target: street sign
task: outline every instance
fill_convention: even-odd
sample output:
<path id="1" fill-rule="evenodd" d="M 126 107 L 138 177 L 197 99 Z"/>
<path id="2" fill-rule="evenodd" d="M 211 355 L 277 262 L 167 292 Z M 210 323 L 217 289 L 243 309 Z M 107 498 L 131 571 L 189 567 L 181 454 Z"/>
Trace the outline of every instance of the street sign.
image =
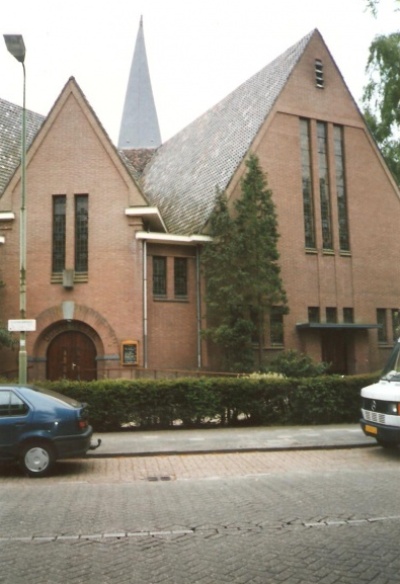
<path id="1" fill-rule="evenodd" d="M 8 320 L 8 331 L 13 332 L 29 332 L 36 331 L 36 319 L 18 319 L 16 320 Z"/>

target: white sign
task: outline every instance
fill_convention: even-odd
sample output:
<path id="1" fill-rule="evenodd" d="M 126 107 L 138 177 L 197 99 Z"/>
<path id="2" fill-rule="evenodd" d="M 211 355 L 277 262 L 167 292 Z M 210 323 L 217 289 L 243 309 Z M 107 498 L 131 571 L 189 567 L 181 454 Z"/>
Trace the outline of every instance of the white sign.
<path id="1" fill-rule="evenodd" d="M 21 319 L 17 320 L 8 320 L 8 331 L 13 332 L 19 332 L 36 331 L 36 320 L 32 319 Z"/>

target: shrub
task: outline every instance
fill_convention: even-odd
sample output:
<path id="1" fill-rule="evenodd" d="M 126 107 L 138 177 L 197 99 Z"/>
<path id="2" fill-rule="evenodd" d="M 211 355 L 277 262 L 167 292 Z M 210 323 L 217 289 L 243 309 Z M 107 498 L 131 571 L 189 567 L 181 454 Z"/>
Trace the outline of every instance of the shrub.
<path id="1" fill-rule="evenodd" d="M 268 371 L 280 373 L 288 377 L 297 378 L 302 378 L 315 377 L 325 374 L 330 365 L 323 362 L 315 363 L 308 355 L 302 354 L 294 350 L 293 350 L 283 352 L 278 356 L 268 365 Z"/>
<path id="2" fill-rule="evenodd" d="M 262 425 L 355 423 L 359 420 L 360 396 L 361 388 L 372 383 L 377 379 L 377 375 L 347 377 L 335 376 L 323 376 L 298 379 L 265 375 L 267 376 L 228 378 L 185 378 L 170 380 L 114 380 L 87 382 L 43 382 L 39 384 L 70 396 L 88 404 L 90 422 L 96 431 L 115 431 L 125 427 L 145 429 L 154 428 L 170 428 L 178 424 L 183 427 L 205 427 L 211 424 L 228 425 Z"/>

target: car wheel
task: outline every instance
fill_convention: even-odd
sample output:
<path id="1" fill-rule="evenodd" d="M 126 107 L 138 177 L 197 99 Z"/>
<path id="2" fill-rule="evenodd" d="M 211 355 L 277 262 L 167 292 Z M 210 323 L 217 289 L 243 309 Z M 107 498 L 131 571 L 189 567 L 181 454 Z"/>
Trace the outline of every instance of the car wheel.
<path id="1" fill-rule="evenodd" d="M 22 469 L 28 476 L 36 478 L 42 477 L 48 474 L 54 465 L 55 457 L 53 448 L 49 443 L 43 442 L 32 442 L 24 446 L 20 454 L 19 462 Z"/>

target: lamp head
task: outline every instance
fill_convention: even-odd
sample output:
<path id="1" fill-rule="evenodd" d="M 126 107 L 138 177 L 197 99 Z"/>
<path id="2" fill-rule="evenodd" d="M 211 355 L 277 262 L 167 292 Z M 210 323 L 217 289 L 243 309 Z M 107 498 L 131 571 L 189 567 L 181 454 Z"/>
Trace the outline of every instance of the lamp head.
<path id="1" fill-rule="evenodd" d="M 3 36 L 8 50 L 20 63 L 24 63 L 26 51 L 24 41 L 22 35 L 10 35 L 4 34 Z"/>

